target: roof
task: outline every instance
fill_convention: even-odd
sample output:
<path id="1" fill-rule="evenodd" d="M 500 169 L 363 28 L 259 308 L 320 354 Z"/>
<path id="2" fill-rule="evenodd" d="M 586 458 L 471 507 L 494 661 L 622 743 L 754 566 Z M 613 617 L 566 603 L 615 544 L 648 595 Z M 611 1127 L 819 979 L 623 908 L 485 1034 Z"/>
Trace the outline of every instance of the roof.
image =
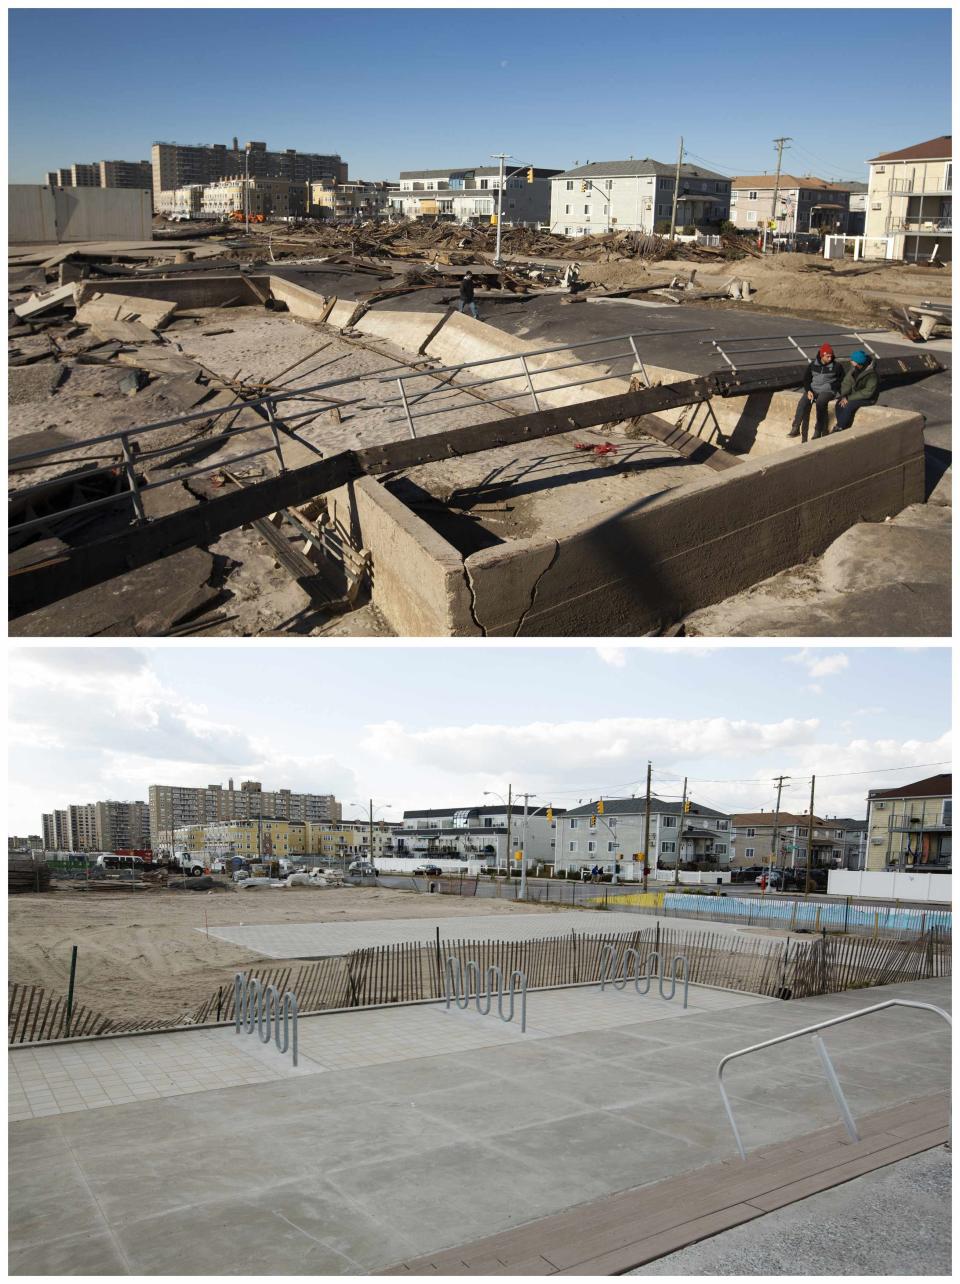
<path id="1" fill-rule="evenodd" d="M 731 190 L 750 188 L 764 189 L 778 186 L 780 190 L 798 188 L 811 188 L 834 191 L 848 191 L 847 185 L 832 183 L 814 176 L 801 177 L 781 172 L 778 183 L 775 174 L 766 174 L 750 176 L 736 176 L 731 179 Z"/>
<path id="2" fill-rule="evenodd" d="M 674 177 L 676 173 L 676 165 L 662 163 L 648 158 L 589 163 L 554 175 L 558 178 L 593 177 L 616 177 L 655 176 Z M 729 178 L 725 175 L 692 165 L 686 164 L 680 166 L 681 178 L 698 178 L 729 182 Z"/>
<path id="3" fill-rule="evenodd" d="M 900 150 L 881 154 L 870 159 L 867 163 L 902 160 L 952 159 L 952 135 L 944 135 Z"/>
<path id="4" fill-rule="evenodd" d="M 845 181 L 832 185 L 838 190 L 845 190 L 852 194 L 866 194 L 869 190 L 869 184 L 859 181 Z"/>
<path id="5" fill-rule="evenodd" d="M 751 827 L 767 825 L 772 826 L 774 819 L 774 811 L 754 813 L 741 813 L 732 815 L 731 820 L 734 827 Z M 803 814 L 794 814 L 780 811 L 778 821 L 779 826 L 788 826 L 796 824 L 806 825 L 809 821 L 809 813 Z M 822 818 L 815 816 L 814 823 L 821 825 L 825 823 Z"/>
<path id="6" fill-rule="evenodd" d="M 868 799 L 928 798 L 935 797 L 952 797 L 952 773 L 943 773 L 903 786 L 886 790 L 869 790 Z"/>
<path id="7" fill-rule="evenodd" d="M 643 815 L 645 810 L 645 798 L 629 798 L 627 799 L 603 799 L 604 815 Z M 680 802 L 668 802 L 651 797 L 651 816 L 655 813 L 680 815 Z M 691 809 L 687 816 L 698 816 L 727 819 L 727 814 L 696 803 L 691 801 Z M 597 803 L 593 802 L 567 810 L 565 814 L 571 817 L 587 816 L 594 813 Z"/>
<path id="8" fill-rule="evenodd" d="M 473 176 L 499 176 L 499 167 L 474 166 L 468 167 L 437 169 L 419 169 L 408 171 L 400 171 L 399 179 L 434 179 L 463 178 Z M 535 176 L 552 176 L 560 173 L 557 169 L 532 166 L 507 166 L 504 173 L 525 172 L 529 168 L 533 169 Z"/>
<path id="9" fill-rule="evenodd" d="M 455 807 L 416 809 L 408 809 L 404 811 L 403 816 L 404 820 L 410 819 L 452 816 L 461 812 L 466 813 L 468 817 L 475 817 L 482 813 L 506 811 L 507 804 L 503 802 L 471 807 Z M 522 803 L 514 797 L 512 808 L 514 815 L 522 818 L 523 812 Z M 529 815 L 535 816 L 544 813 L 546 809 L 546 805 L 529 808 Z M 553 807 L 554 815 L 564 814 L 564 808 Z"/>

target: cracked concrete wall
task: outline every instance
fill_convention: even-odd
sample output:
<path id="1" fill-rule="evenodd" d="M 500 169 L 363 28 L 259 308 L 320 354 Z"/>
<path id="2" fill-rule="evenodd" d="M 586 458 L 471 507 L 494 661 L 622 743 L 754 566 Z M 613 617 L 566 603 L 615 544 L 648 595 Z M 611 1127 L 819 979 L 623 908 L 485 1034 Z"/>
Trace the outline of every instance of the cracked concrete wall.
<path id="1" fill-rule="evenodd" d="M 901 414 L 899 424 L 878 426 L 858 423 L 845 434 L 813 443 L 803 452 L 786 452 L 623 508 L 608 520 L 549 539 L 531 540 L 474 553 L 465 561 L 474 591 L 476 617 L 487 636 L 549 636 L 636 636 L 668 625 L 699 607 L 717 602 L 783 569 L 818 555 L 851 524 L 863 520 L 880 521 L 923 499 L 923 441 L 921 416 Z"/>
<path id="2" fill-rule="evenodd" d="M 269 279 L 269 287 L 275 299 L 285 303 L 291 315 L 303 320 L 316 323 L 324 319 L 330 300 L 317 292 L 279 276 L 273 275 Z"/>
<path id="3" fill-rule="evenodd" d="M 239 274 L 199 273 L 195 276 L 185 275 L 140 280 L 133 277 L 125 277 L 119 280 L 97 279 L 85 283 L 99 293 L 111 293 L 143 298 L 167 299 L 184 309 L 222 306 L 234 300 L 238 305 L 260 305 L 260 300 L 251 287 Z M 264 290 L 269 290 L 271 278 L 267 275 L 255 275 L 251 278 Z"/>
<path id="4" fill-rule="evenodd" d="M 329 503 L 336 521 L 349 531 L 354 547 L 370 553 L 372 562 L 371 583 L 372 601 L 400 636 L 477 636 L 481 631 L 473 618 L 471 594 L 461 555 L 431 528 L 373 478 L 365 477 L 330 494 Z"/>

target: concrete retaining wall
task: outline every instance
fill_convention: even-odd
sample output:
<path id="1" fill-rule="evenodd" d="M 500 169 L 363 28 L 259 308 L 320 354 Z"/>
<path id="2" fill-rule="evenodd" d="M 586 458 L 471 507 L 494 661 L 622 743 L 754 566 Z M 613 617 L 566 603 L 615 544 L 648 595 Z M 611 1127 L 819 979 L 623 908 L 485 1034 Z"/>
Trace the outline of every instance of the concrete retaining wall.
<path id="1" fill-rule="evenodd" d="M 453 314 L 430 311 L 401 310 L 376 307 L 365 313 L 355 324 L 355 328 L 362 333 L 388 341 L 408 353 L 421 355 L 429 341 L 440 328 L 444 326 Z"/>
<path id="2" fill-rule="evenodd" d="M 290 313 L 299 319 L 316 323 L 323 320 L 327 312 L 329 300 L 317 292 L 279 276 L 274 275 L 269 278 L 269 286 L 274 298 L 286 304 Z"/>
<path id="3" fill-rule="evenodd" d="M 68 188 L 13 184 L 8 187 L 8 241 L 12 244 L 52 243 L 109 240 L 148 241 L 152 239 L 152 199 L 149 192 L 130 189 L 100 188 Z"/>
<path id="4" fill-rule="evenodd" d="M 233 302 L 238 306 L 260 305 L 260 300 L 248 282 L 238 274 L 199 273 L 195 276 L 177 275 L 166 278 L 157 277 L 143 280 L 127 277 L 116 280 L 95 278 L 87 282 L 83 288 L 101 293 L 112 293 L 143 298 L 169 299 L 181 309 L 221 306 Z M 269 291 L 271 278 L 264 275 L 252 277 L 264 292 Z"/>
<path id="5" fill-rule="evenodd" d="M 473 635 L 479 627 L 488 636 L 642 636 L 820 553 L 852 524 L 862 520 L 879 521 L 923 499 L 924 457 L 921 416 L 901 413 L 898 421 L 879 425 L 859 421 L 847 432 L 769 457 L 621 508 L 602 523 L 569 523 L 565 530 L 480 550 L 461 563 L 459 553 L 370 478 L 362 483 L 364 504 L 358 506 L 363 542 L 373 555 L 377 605 L 402 635 Z"/>

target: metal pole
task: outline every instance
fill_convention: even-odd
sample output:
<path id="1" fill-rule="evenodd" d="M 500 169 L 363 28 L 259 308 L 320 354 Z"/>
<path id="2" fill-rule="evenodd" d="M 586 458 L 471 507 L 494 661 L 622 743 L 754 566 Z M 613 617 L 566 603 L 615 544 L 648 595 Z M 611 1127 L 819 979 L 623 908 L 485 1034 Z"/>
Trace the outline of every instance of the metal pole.
<path id="1" fill-rule="evenodd" d="M 401 399 L 409 428 L 411 438 L 416 438 L 416 433 L 409 406 L 406 395 L 402 377 L 398 377 L 397 381 Z"/>
<path id="2" fill-rule="evenodd" d="M 494 154 L 500 160 L 498 198 L 497 205 L 497 220 L 496 247 L 494 263 L 497 267 L 501 264 L 502 217 L 502 205 L 504 181 L 505 161 L 508 154 Z"/>
<path id="3" fill-rule="evenodd" d="M 369 859 L 372 868 L 373 865 L 373 842 L 374 838 L 373 823 L 373 804 L 372 797 L 369 801 Z"/>
<path id="4" fill-rule="evenodd" d="M 678 829 L 674 884 L 679 886 L 679 869 L 682 846 L 682 836 L 686 803 L 687 785 L 687 779 L 685 776 L 683 784 L 683 795 L 681 805 Z"/>
<path id="5" fill-rule="evenodd" d="M 813 852 L 814 820 L 814 809 L 815 775 L 811 777 L 811 791 L 809 809 L 809 831 L 807 853 L 807 861 L 804 894 L 809 894 L 811 886 L 811 879 Z"/>
<path id="6" fill-rule="evenodd" d="M 650 825 L 651 791 L 652 764 L 648 760 L 646 784 L 646 797 L 644 827 L 644 848 L 643 857 L 644 861 L 643 880 L 643 889 L 645 894 L 648 889 L 649 853 Z"/>
<path id="7" fill-rule="evenodd" d="M 675 185 L 674 189 L 671 216 L 670 239 L 672 242 L 675 238 L 676 216 L 680 176 L 683 154 L 683 139 L 681 135 L 679 147 L 675 176 Z"/>
<path id="8" fill-rule="evenodd" d="M 71 1027 L 76 970 L 78 953 L 78 946 L 74 945 L 72 949 L 70 972 L 67 1001 L 66 1022 L 66 1036 L 69 1037 Z"/>
<path id="9" fill-rule="evenodd" d="M 506 868 L 508 875 L 510 870 L 510 862 L 512 858 L 511 849 L 512 845 L 511 840 L 512 804 L 512 784 L 508 784 L 507 817 L 506 850 Z"/>
<path id="10" fill-rule="evenodd" d="M 524 793 L 524 804 L 523 823 L 521 847 L 522 852 L 521 869 L 520 898 L 524 899 L 526 895 L 526 882 L 527 860 L 526 849 L 528 818 L 528 802 L 530 795 L 529 793 Z"/>
<path id="11" fill-rule="evenodd" d="M 245 148 L 245 167 L 244 190 L 244 212 L 245 230 L 249 229 L 249 142 Z"/>

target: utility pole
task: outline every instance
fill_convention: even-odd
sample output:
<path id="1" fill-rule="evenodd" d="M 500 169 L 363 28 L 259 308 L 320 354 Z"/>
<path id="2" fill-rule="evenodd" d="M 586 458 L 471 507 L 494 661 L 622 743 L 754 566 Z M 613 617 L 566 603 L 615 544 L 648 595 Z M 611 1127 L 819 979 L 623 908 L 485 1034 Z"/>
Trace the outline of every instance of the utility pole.
<path id="1" fill-rule="evenodd" d="M 505 160 L 510 154 L 499 153 L 492 157 L 499 160 L 500 164 L 499 171 L 499 182 L 497 208 L 497 223 L 496 246 L 494 265 L 499 266 L 501 262 L 502 212 L 505 166 Z"/>
<path id="2" fill-rule="evenodd" d="M 811 779 L 811 789 L 809 809 L 809 822 L 807 856 L 805 884 L 804 893 L 809 894 L 811 887 L 811 878 L 813 851 L 814 823 L 814 808 L 815 774 Z"/>
<path id="3" fill-rule="evenodd" d="M 679 878 L 684 818 L 685 814 L 688 781 L 685 776 L 683 784 L 683 793 L 680 811 L 677 842 L 677 847 L 675 865 L 675 872 L 674 885 L 679 885 Z"/>
<path id="4" fill-rule="evenodd" d="M 249 231 L 249 154 L 250 148 L 248 142 L 245 148 L 245 167 L 244 190 L 244 204 L 245 230 Z"/>
<path id="5" fill-rule="evenodd" d="M 792 138 L 785 137 L 772 140 L 777 147 L 777 162 L 773 200 L 771 215 L 772 220 L 776 225 L 777 201 L 779 193 L 779 184 L 782 165 L 782 154 L 784 147 Z M 766 251 L 767 237 L 767 229 L 765 229 L 764 242 L 764 252 Z"/>
<path id="6" fill-rule="evenodd" d="M 672 206 L 670 234 L 670 240 L 673 241 L 675 237 L 676 216 L 681 168 L 684 148 L 683 145 L 683 137 L 680 138 L 678 155 L 675 174 L 675 183 Z M 654 197 L 654 206 L 657 201 Z"/>
<path id="7" fill-rule="evenodd" d="M 779 818 L 782 788 L 785 780 L 792 779 L 782 775 L 777 778 L 777 797 L 773 828 L 771 858 L 771 865 L 776 868 L 779 863 L 778 838 L 779 828 Z M 783 873 L 781 876 L 781 884 L 784 882 Z"/>
<path id="8" fill-rule="evenodd" d="M 528 818 L 528 804 L 530 796 L 536 796 L 529 793 L 524 793 L 524 805 L 521 847 L 522 852 L 521 871 L 520 900 L 524 899 L 526 894 L 526 884 L 527 856 L 526 849 Z"/>
<path id="9" fill-rule="evenodd" d="M 374 845 L 373 814 L 373 801 L 371 797 L 369 801 L 369 860 L 372 868 L 374 859 L 373 855 Z"/>
<path id="10" fill-rule="evenodd" d="M 646 784 L 646 797 L 644 827 L 644 848 L 643 857 L 644 861 L 643 876 L 643 887 L 645 894 L 648 888 L 649 851 L 650 829 L 651 787 L 652 765 L 648 760 Z"/>
<path id="11" fill-rule="evenodd" d="M 507 818 L 506 851 L 506 868 L 508 875 L 510 870 L 510 862 L 512 858 L 511 849 L 512 794 L 512 785 L 508 783 Z"/>

